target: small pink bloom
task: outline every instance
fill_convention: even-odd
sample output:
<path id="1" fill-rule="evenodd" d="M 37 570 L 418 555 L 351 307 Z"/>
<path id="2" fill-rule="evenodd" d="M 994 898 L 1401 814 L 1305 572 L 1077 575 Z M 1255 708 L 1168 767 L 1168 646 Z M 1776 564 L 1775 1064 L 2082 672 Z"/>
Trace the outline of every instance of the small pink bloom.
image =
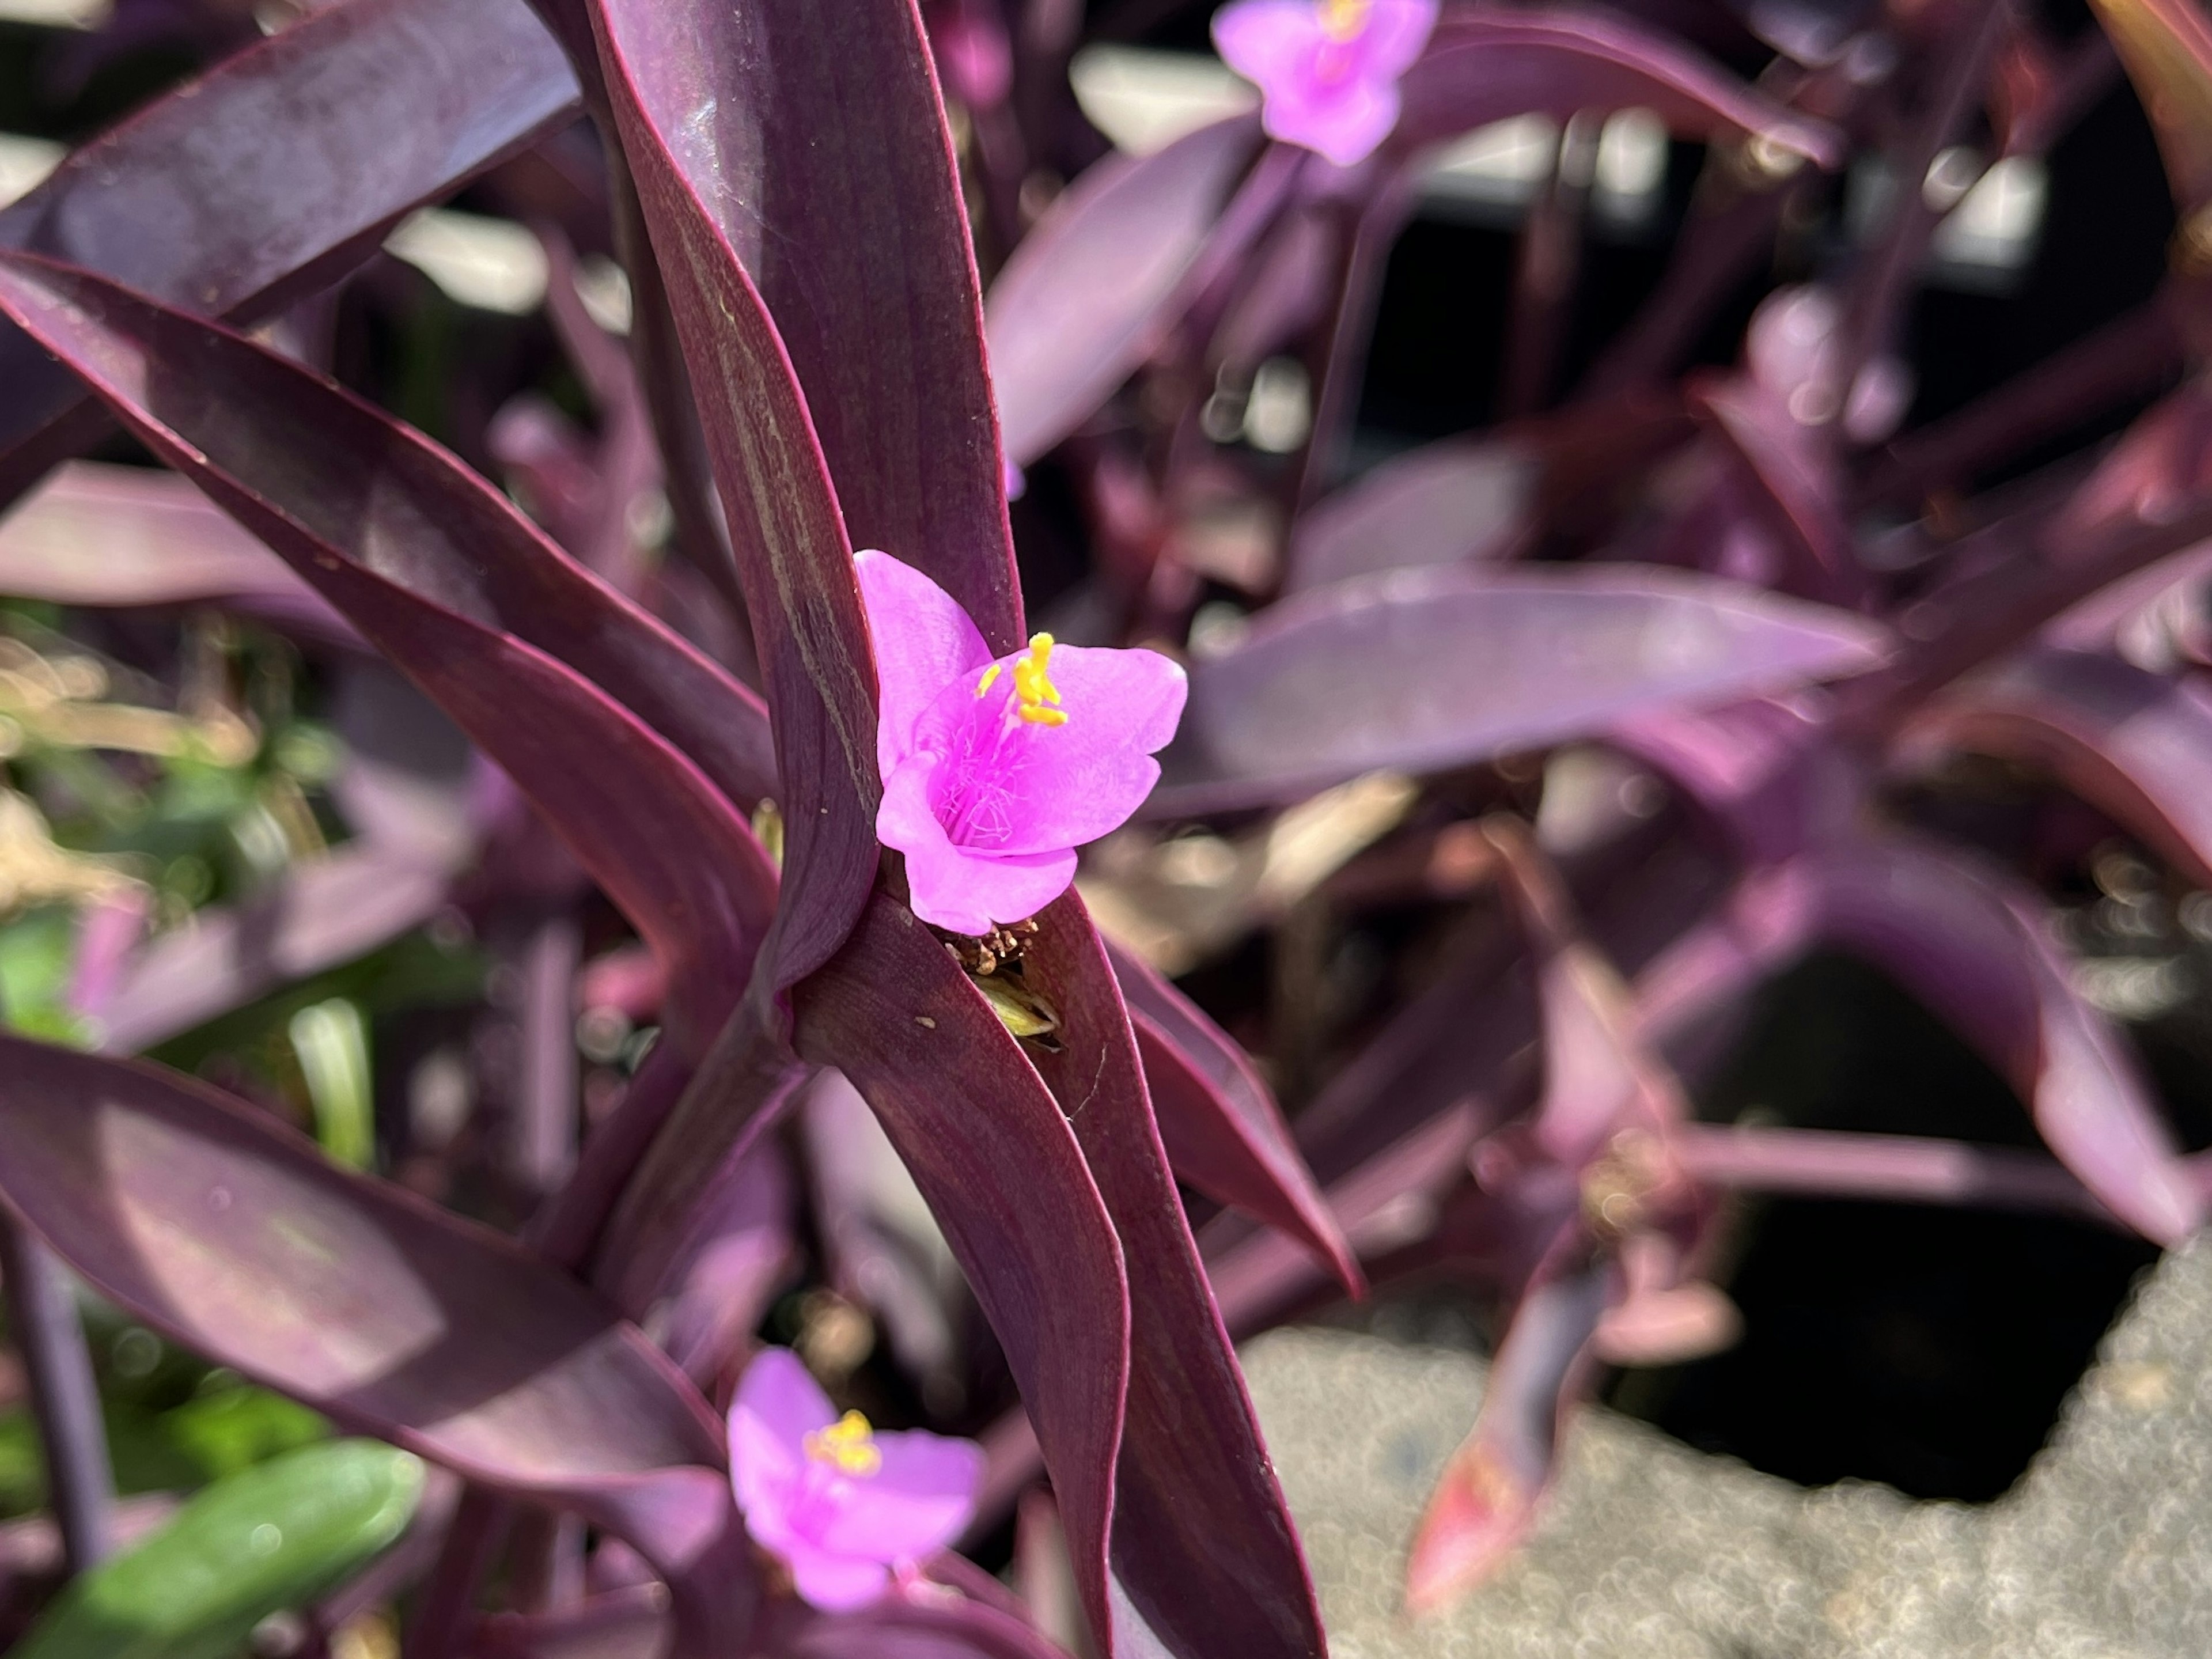
<path id="1" fill-rule="evenodd" d="M 921 573 L 880 551 L 862 550 L 855 561 L 873 643 L 879 688 L 878 758 L 884 791 L 876 824 L 880 842 L 905 854 L 913 910 L 925 921 L 969 935 L 1030 917 L 1069 887 L 1077 867 L 1074 849 L 1122 824 L 1148 795 L 1160 772 L 1152 755 L 1171 738 L 1183 708 L 1187 683 L 1181 666 L 1152 651 L 1057 647 L 1049 635 L 1035 635 L 1027 651 L 994 659 L 974 623 L 954 599 Z"/>
<path id="2" fill-rule="evenodd" d="M 920 1559 L 948 1547 L 971 1519 L 984 1462 L 977 1444 L 917 1431 L 876 1436 L 857 1412 L 841 1418 L 798 1359 L 787 1349 L 768 1348 L 754 1358 L 741 1382 L 728 1419 L 732 1486 L 750 1535 L 789 1566 L 799 1596 L 822 1611 L 842 1612 L 873 1602 L 890 1586 L 892 1566 Z"/>
<path id="3" fill-rule="evenodd" d="M 1396 126 L 1401 107 L 1397 82 L 1420 55 L 1437 20 L 1439 0 L 1237 0 L 1215 15 L 1212 29 L 1217 47 L 1228 64 L 1263 92 L 1263 125 L 1273 137 L 1319 152 L 1339 167 L 1351 167 L 1372 153 Z"/>

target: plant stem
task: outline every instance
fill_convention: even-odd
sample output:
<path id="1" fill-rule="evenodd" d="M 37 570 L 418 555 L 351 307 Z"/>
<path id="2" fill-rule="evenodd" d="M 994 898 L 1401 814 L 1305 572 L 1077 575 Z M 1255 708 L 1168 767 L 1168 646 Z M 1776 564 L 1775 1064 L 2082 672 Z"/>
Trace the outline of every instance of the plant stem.
<path id="1" fill-rule="evenodd" d="M 82 1572 L 106 1557 L 111 1547 L 112 1476 L 99 1396 L 82 1323 L 66 1273 L 43 1244 L 13 1214 L 0 1211 L 0 1273 L 4 1278 L 9 1322 L 23 1358 L 44 1452 L 49 1497 L 62 1535 L 65 1565 L 70 1573 Z"/>

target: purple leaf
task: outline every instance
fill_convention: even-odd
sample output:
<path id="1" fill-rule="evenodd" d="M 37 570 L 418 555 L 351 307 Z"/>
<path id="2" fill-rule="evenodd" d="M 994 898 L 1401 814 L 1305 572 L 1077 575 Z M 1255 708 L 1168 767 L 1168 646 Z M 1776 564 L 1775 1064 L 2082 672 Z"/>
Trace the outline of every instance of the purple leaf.
<path id="1" fill-rule="evenodd" d="M 1991 675 L 1966 683 L 1926 709 L 1901 735 L 1906 751 L 1964 750 L 2031 764 L 2055 775 L 2067 787 L 2106 812 L 2201 885 L 2212 884 L 2212 696 L 2194 682 L 2167 680 L 2111 658 L 2072 652 L 2043 652 L 2019 657 Z"/>
<path id="2" fill-rule="evenodd" d="M 1105 946 L 1134 1029 L 1163 1144 L 1177 1177 L 1212 1197 L 1304 1242 L 1354 1297 L 1364 1295 L 1364 1279 L 1272 1095 L 1237 1044 L 1179 992 L 1133 955 L 1108 941 Z"/>
<path id="3" fill-rule="evenodd" d="M 753 177 L 750 158 L 725 155 L 721 140 L 741 131 L 725 111 L 726 49 L 754 50 L 734 24 L 726 40 L 702 7 L 644 0 L 593 0 L 593 18 L 614 113 L 692 377 L 755 632 L 781 769 L 787 845 L 772 980 L 787 986 L 834 954 L 866 902 L 878 864 L 873 666 L 845 525 L 789 355 L 737 250 L 758 234 L 759 224 L 728 182 Z"/>
<path id="4" fill-rule="evenodd" d="M 755 706 L 735 682 L 558 551 L 483 483 L 420 435 L 289 362 L 212 325 L 155 306 L 88 273 L 0 255 L 0 305 L 70 366 L 143 440 L 286 559 L 467 731 L 546 814 L 587 869 L 669 962 L 678 1007 L 674 1035 L 695 1054 L 735 1001 L 769 917 L 775 874 L 747 826 L 708 776 L 628 708 L 541 647 L 558 650 L 706 752 L 734 787 L 754 762 L 726 724 Z"/>
<path id="5" fill-rule="evenodd" d="M 1256 118 L 1243 117 L 1204 127 L 1146 158 L 1109 158 L 1090 169 L 1057 201 L 1019 246 L 992 285 L 987 306 L 990 365 L 1008 460 L 1025 467 L 1063 439 L 1094 411 L 1150 354 L 1176 320 L 1173 303 L 1261 142 Z"/>
<path id="6" fill-rule="evenodd" d="M 964 1285 L 938 1227 L 866 1103 L 841 1072 L 825 1068 L 811 1085 L 802 1109 L 808 1166 L 813 1177 L 814 1213 L 830 1281 L 841 1294 L 878 1316 L 902 1369 L 920 1382 L 926 1399 L 958 1398 L 965 1388 L 963 1316 L 970 1307 Z"/>
<path id="7" fill-rule="evenodd" d="M 984 370 L 981 301 L 958 173 L 914 0 L 854 0 L 827 9 L 814 0 L 654 0 L 648 15 L 635 0 L 614 0 L 608 18 L 683 58 L 640 63 L 655 93 L 690 100 L 680 139 L 663 123 L 689 178 L 716 181 L 708 202 L 771 316 L 797 375 L 854 546 L 879 549 L 927 572 L 961 604 L 999 654 L 1020 647 L 1024 635 L 990 387 Z"/>
<path id="8" fill-rule="evenodd" d="M 726 1651 L 738 1641 L 750 1567 L 728 1495 L 720 1431 L 710 1410 L 663 1356 L 595 1297 L 504 1238 L 386 1185 L 337 1169 L 301 1138 L 202 1085 L 146 1065 L 88 1056 L 0 1036 L 9 1082 L 0 1121 L 0 1194 L 87 1280 L 138 1321 L 354 1428 L 392 1441 L 495 1490 L 573 1507 L 636 1546 L 670 1581 L 690 1652 Z"/>
<path id="9" fill-rule="evenodd" d="M 449 874 L 417 856 L 372 845 L 343 847 L 325 858 L 293 866 L 264 893 L 238 906 L 204 908 L 185 926 L 159 936 L 130 963 L 94 1015 L 103 1028 L 102 1047 L 124 1053 L 147 1048 L 300 979 L 353 959 L 428 920 L 447 902 Z"/>
<path id="10" fill-rule="evenodd" d="M 744 1351 L 770 1302 L 790 1274 L 797 1254 L 793 1237 L 795 1186 L 787 1156 L 771 1139 L 756 1146 L 730 1166 L 698 1206 L 693 1231 L 673 1273 L 674 1290 L 653 1319 L 661 1347 L 705 1390 Z"/>
<path id="11" fill-rule="evenodd" d="M 154 470 L 74 461 L 64 464 L 0 520 L 0 593 L 82 606 L 156 605 L 210 601 L 301 627 L 327 639 L 358 644 L 358 635 L 284 563 L 179 477 Z"/>
<path id="12" fill-rule="evenodd" d="M 1707 578 L 1626 565 L 1556 570 L 1455 568 L 1399 573 L 1306 593 L 1274 606 L 1237 646 L 1192 665 L 1189 713 L 1176 743 L 1163 754 L 1164 778 L 1148 810 L 1155 815 L 1286 800 L 1374 769 L 1438 769 L 1548 745 L 1662 709 L 1709 704 L 1872 668 L 1881 663 L 1887 635 L 1862 618 Z"/>
<path id="13" fill-rule="evenodd" d="M 1426 447 L 1373 469 L 1352 486 L 1319 502 L 1297 520 L 1288 554 L 1287 587 L 1294 592 L 1381 572 L 1511 557 L 1532 531 L 1541 459 L 1529 446 L 1508 440 L 1455 440 Z"/>
<path id="14" fill-rule="evenodd" d="M 1563 122 L 1580 112 L 1648 108 L 1680 137 L 1717 140 L 1753 134 L 1828 167 L 1842 156 L 1842 137 L 1825 124 L 1797 116 L 1752 90 L 1698 54 L 1616 15 L 1554 7 L 1541 10 L 1485 7 L 1448 10 L 1427 52 L 1400 84 L 1404 109 L 1392 145 L 1410 151 L 1510 116 L 1541 111 Z"/>
<path id="15" fill-rule="evenodd" d="M 841 1067 L 870 1103 L 932 1208 L 1006 1352 L 1061 1502 L 1078 1578 L 1094 1632 L 1109 1630 L 1106 1553 L 1130 1363 L 1130 1293 L 1113 1226 L 1067 1121 L 1011 1036 L 937 939 L 900 906 L 876 896 L 840 955 L 793 990 L 796 1042 L 805 1056 Z"/>
<path id="16" fill-rule="evenodd" d="M 2205 1206 L 2124 1037 L 2070 988 L 2067 963 L 2052 942 L 2040 899 L 1994 872 L 1899 836 L 1824 849 L 1751 878 L 1725 914 L 1726 934 L 1754 960 L 1779 968 L 1808 940 L 1822 940 L 1870 960 L 1955 1029 L 2027 1102 L 2045 1141 L 2100 1201 L 2145 1237 L 2169 1245 L 2194 1230 Z"/>
<path id="17" fill-rule="evenodd" d="M 0 246 L 41 252 L 92 268 L 170 301 L 252 322 L 319 288 L 375 251 L 389 227 L 407 212 L 454 189 L 574 114 L 579 90 L 567 60 L 522 0 L 356 0 L 320 10 L 173 91 L 71 155 L 44 184 L 0 216 Z M 9 392 L 0 416 L 0 501 L 9 500 L 88 434 L 81 389 L 12 329 L 0 330 L 0 381 Z"/>
<path id="18" fill-rule="evenodd" d="M 1130 1284 L 1131 1351 L 1127 1416 L 1115 1476 L 1112 1562 L 1128 1612 L 1148 1629 L 1116 1635 L 1124 1653 L 1149 1652 L 1156 1644 L 1180 1659 L 1235 1654 L 1248 1659 L 1289 1659 L 1326 1652 L 1318 1609 L 1299 1546 L 1167 1165 L 1113 970 L 1079 898 L 1070 893 L 1043 911 L 1024 951 L 1025 980 L 1060 1012 L 1056 1051 L 1036 1054 L 1035 1064 L 1073 1130 L 1119 1237 Z"/>
<path id="19" fill-rule="evenodd" d="M 1826 429 L 1798 422 L 1776 393 L 1743 377 L 1707 382 L 1693 393 L 1693 405 L 1706 416 L 1749 487 L 1759 517 L 1790 551 L 1796 568 L 1789 590 L 1832 603 L 1848 603 L 1862 583 L 1840 506 L 1842 483 Z"/>
<path id="20" fill-rule="evenodd" d="M 1447 1465 L 1413 1540 L 1407 1571 L 1406 1597 L 1408 1610 L 1417 1614 L 1437 1610 L 1493 1572 L 1531 1529 L 1540 1499 L 1554 1478 L 1559 1423 L 1584 1365 L 1582 1358 L 1606 1306 L 1613 1269 L 1602 1262 L 1561 1273 L 1532 1285 L 1515 1311 L 1492 1366 L 1475 1426 Z"/>

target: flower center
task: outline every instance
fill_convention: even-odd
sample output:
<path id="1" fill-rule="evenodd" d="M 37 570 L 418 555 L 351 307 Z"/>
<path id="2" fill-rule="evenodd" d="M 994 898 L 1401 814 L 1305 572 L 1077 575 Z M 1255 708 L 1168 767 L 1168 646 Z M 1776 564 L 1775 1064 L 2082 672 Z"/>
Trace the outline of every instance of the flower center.
<path id="1" fill-rule="evenodd" d="M 1054 726 L 1066 725 L 1069 716 L 1056 706 L 1061 702 L 1060 694 L 1048 677 L 1049 661 L 1055 642 L 1051 634 L 1041 632 L 1031 636 L 1028 653 L 1013 663 L 1017 705 L 1015 712 L 1023 722 Z M 984 672 L 976 687 L 975 696 L 981 699 L 1000 677 L 1001 665 L 995 663 Z"/>
<path id="2" fill-rule="evenodd" d="M 1373 0 L 1318 0 L 1322 25 L 1325 33 L 1334 41 L 1346 42 L 1358 35 L 1364 27 Z"/>
<path id="3" fill-rule="evenodd" d="M 874 1443 L 870 1421 L 857 1410 L 848 1410 L 838 1422 L 823 1429 L 809 1431 L 802 1442 L 808 1458 L 830 1464 L 848 1476 L 867 1477 L 877 1474 L 882 1466 L 882 1454 Z"/>

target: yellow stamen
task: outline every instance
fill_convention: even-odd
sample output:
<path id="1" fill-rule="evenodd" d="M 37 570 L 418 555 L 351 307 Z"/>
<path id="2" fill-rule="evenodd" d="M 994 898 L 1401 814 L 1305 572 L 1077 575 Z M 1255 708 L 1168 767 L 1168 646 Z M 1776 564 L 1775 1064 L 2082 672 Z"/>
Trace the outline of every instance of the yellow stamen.
<path id="1" fill-rule="evenodd" d="M 1349 40 L 1362 32 L 1372 0 L 1320 0 L 1322 28 L 1328 37 L 1339 42 Z"/>
<path id="2" fill-rule="evenodd" d="M 979 700 L 983 696 L 1000 677 L 1002 671 L 1001 665 L 994 663 L 985 671 L 976 687 L 975 695 Z"/>
<path id="3" fill-rule="evenodd" d="M 836 1424 L 807 1433 L 803 1443 L 806 1455 L 812 1459 L 834 1464 L 840 1472 L 851 1476 L 873 1476 L 881 1468 L 882 1453 L 874 1443 L 870 1421 L 857 1410 L 848 1410 Z"/>
<path id="4" fill-rule="evenodd" d="M 1048 677 L 1049 661 L 1055 642 L 1051 634 L 1040 632 L 1031 637 L 1027 655 L 1014 661 L 1014 671 L 1018 717 L 1026 723 L 1055 726 L 1066 725 L 1069 716 L 1054 706 L 1060 702 L 1060 694 Z"/>

